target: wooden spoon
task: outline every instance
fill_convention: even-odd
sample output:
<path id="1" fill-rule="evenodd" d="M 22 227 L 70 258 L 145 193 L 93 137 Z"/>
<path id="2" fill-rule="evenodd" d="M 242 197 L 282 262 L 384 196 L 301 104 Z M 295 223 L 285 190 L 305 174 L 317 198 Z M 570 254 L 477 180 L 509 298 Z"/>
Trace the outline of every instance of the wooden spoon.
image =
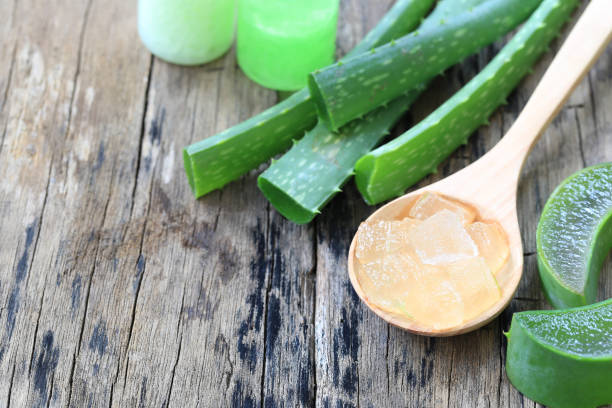
<path id="1" fill-rule="evenodd" d="M 445 330 L 435 330 L 429 327 L 424 327 L 406 317 L 388 313 L 369 303 L 356 276 L 355 237 L 352 242 L 348 256 L 348 269 L 351 282 L 358 295 L 375 313 L 390 323 L 417 334 L 431 336 L 450 336 L 472 331 L 490 322 L 509 304 L 518 286 L 523 271 L 523 252 L 516 207 L 517 188 L 522 166 L 531 149 L 543 131 L 557 114 L 571 93 L 603 51 L 612 37 L 612 0 L 592 0 L 549 67 L 522 112 L 504 138 L 488 153 L 474 163 L 445 179 L 396 199 L 382 207 L 370 216 L 368 220 L 388 220 L 399 219 L 401 212 L 412 205 L 416 198 L 428 190 L 470 204 L 478 210 L 482 219 L 495 220 L 505 229 L 509 240 L 510 258 L 503 270 L 496 275 L 502 291 L 501 299 L 479 316 L 456 327 Z"/>

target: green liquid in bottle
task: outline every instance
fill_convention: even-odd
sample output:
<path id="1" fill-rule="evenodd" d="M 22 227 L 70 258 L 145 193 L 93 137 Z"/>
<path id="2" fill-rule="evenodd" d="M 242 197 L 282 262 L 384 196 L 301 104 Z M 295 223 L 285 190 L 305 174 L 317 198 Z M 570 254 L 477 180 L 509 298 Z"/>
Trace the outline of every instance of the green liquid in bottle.
<path id="1" fill-rule="evenodd" d="M 334 59 L 335 43 L 339 0 L 240 0 L 238 23 L 237 52 L 239 65 L 249 78 L 268 88 L 286 91 L 294 91 L 306 86 L 308 73 L 332 63 Z"/>
<path id="2" fill-rule="evenodd" d="M 183 65 L 195 65 L 202 64 L 217 58 L 226 52 L 230 47 L 234 39 L 236 6 L 235 0 L 138 0 L 138 25 L 140 37 L 149 50 L 158 57 L 170 62 Z"/>

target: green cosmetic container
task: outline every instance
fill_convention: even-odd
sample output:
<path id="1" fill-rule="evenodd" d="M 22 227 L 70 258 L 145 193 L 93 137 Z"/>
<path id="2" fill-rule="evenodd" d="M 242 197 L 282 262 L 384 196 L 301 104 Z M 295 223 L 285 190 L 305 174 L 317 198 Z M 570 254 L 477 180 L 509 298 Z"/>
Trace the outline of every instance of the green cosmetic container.
<path id="1" fill-rule="evenodd" d="M 285 91 L 296 91 L 306 86 L 308 73 L 331 64 L 334 60 L 335 42 L 338 16 L 339 0 L 239 0 L 239 7 L 237 43 L 237 53 L 239 65 L 249 78 L 265 87 Z"/>
<path id="2" fill-rule="evenodd" d="M 153 54 L 160 58 L 169 62 L 181 65 L 199 65 L 215 59 L 224 54 L 231 46 L 234 38 L 236 11 L 236 0 L 138 0 L 138 29 L 142 41 Z"/>

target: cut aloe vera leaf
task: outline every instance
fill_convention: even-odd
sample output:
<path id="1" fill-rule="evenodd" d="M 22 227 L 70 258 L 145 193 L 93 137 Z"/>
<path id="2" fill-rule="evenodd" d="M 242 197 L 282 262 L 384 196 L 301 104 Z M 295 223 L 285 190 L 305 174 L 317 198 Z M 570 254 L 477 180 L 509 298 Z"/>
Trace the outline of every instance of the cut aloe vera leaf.
<path id="1" fill-rule="evenodd" d="M 396 98 L 417 85 L 438 74 L 452 65 L 494 41 L 528 17 L 542 0 L 489 0 L 473 8 L 468 12 L 459 14 L 427 30 L 418 30 L 395 41 L 310 74 L 308 85 L 320 118 L 331 130 L 336 130 L 350 121 L 363 115 L 384 103 Z"/>
<path id="2" fill-rule="evenodd" d="M 369 113 L 362 119 L 353 121 L 341 128 L 337 135 L 320 122 L 299 141 L 283 156 L 272 164 L 258 179 L 259 188 L 274 207 L 287 218 L 299 224 L 310 222 L 340 189 L 352 174 L 355 162 L 374 147 L 382 140 L 402 114 L 418 96 L 426 86 L 422 85 L 387 105 Z M 432 29 L 457 15 L 464 13 L 486 0 L 442 0 L 419 27 L 420 32 Z"/>
<path id="3" fill-rule="evenodd" d="M 337 133 L 329 131 L 324 125 L 320 124 L 310 131 L 284 155 L 258 177 L 258 186 L 265 196 L 279 213 L 297 224 L 304 224 L 309 222 L 319 213 L 321 208 L 338 192 L 340 188 L 353 173 L 354 164 L 363 154 L 369 151 L 388 133 L 389 129 L 403 114 L 418 94 L 414 93 L 414 97 L 397 99 L 387 106 L 369 114 L 367 120 L 355 121 L 344 127 Z"/>
<path id="4" fill-rule="evenodd" d="M 551 195 L 544 208 L 537 228 L 537 248 L 539 272 L 546 295 L 553 306 L 557 308 L 573 307 L 592 303 L 596 299 L 598 278 L 604 260 L 612 246 L 612 163 L 606 163 L 584 169 L 567 178 Z"/>
<path id="5" fill-rule="evenodd" d="M 434 172 L 439 164 L 461 145 L 466 143 L 470 135 L 481 125 L 487 122 L 488 117 L 501 105 L 523 77 L 530 71 L 531 67 L 546 50 L 550 42 L 558 33 L 578 3 L 576 0 L 544 0 L 514 37 L 486 67 L 457 93 L 421 122 L 399 137 L 367 154 L 356 163 L 355 169 L 357 186 L 365 201 L 372 205 L 402 195 L 404 191 L 427 175 Z"/>
<path id="6" fill-rule="evenodd" d="M 316 124 L 316 113 L 308 89 L 304 88 L 287 99 L 250 119 L 211 137 L 186 147 L 183 152 L 184 166 L 189 184 L 196 198 L 222 187 L 290 147 L 292 140 L 301 138 L 305 132 Z M 378 24 L 348 56 L 359 54 L 373 47 L 405 34 L 414 28 L 431 7 L 435 0 L 398 0 Z"/>
<path id="7" fill-rule="evenodd" d="M 612 299 L 603 302 L 578 308 L 554 311 L 528 311 L 514 314 L 509 332 L 506 365 L 507 375 L 513 385 L 526 396 L 544 405 L 557 408 L 592 408 L 612 403 Z"/>

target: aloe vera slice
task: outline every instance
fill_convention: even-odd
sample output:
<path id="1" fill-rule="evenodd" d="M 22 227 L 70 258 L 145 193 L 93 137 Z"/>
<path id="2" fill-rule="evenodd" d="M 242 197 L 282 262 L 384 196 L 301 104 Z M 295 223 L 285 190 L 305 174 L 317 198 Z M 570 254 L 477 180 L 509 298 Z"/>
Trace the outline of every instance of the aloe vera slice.
<path id="1" fill-rule="evenodd" d="M 578 308 L 553 311 L 528 311 L 514 314 L 509 332 L 506 365 L 507 375 L 514 386 L 528 397 L 542 404 L 556 408 L 590 408 L 612 403 L 612 299 L 603 302 Z"/>
<path id="2" fill-rule="evenodd" d="M 537 228 L 537 247 L 539 271 L 545 292 L 552 305 L 557 308 L 573 307 L 592 303 L 596 299 L 598 278 L 604 260 L 612 247 L 612 163 L 606 163 L 584 169 L 567 178 L 551 195 L 544 208 Z"/>
<path id="3" fill-rule="evenodd" d="M 427 31 L 418 30 L 393 42 L 315 72 L 310 75 L 308 85 L 320 118 L 330 129 L 335 130 L 352 120 L 399 96 L 442 71 L 486 45 L 494 41 L 529 16 L 542 0 L 489 0 L 473 8 L 468 12 L 457 15 L 444 21 Z"/>
<path id="4" fill-rule="evenodd" d="M 196 198 L 222 187 L 265 162 L 275 155 L 284 151 L 290 147 L 292 140 L 302 137 L 305 131 L 316 124 L 316 113 L 308 89 L 304 88 L 287 99 L 250 119 L 220 133 L 186 147 L 183 151 L 184 166 L 189 184 Z M 398 0 L 372 31 L 347 56 L 356 55 L 385 42 L 409 32 L 429 10 L 435 0 Z"/>
<path id="5" fill-rule="evenodd" d="M 388 134 L 389 130 L 424 89 L 426 85 L 421 85 L 403 96 L 391 102 L 388 106 L 379 108 L 367 114 L 363 119 L 355 120 L 344 126 L 336 133 L 329 130 L 321 121 L 277 161 L 272 164 L 258 179 L 258 186 L 269 201 L 283 216 L 299 224 L 310 222 L 320 211 L 323 206 L 336 194 L 353 173 L 355 162 L 375 146 Z M 441 0 L 433 11 L 422 23 L 418 29 L 422 32 L 433 29 L 453 17 L 469 11 L 473 7 L 488 0 Z"/>
<path id="6" fill-rule="evenodd" d="M 362 157 L 355 165 L 356 184 L 365 201 L 370 204 L 375 204 L 403 194 L 405 190 L 427 175 L 436 171 L 437 166 L 459 146 L 466 143 L 468 138 L 501 104 L 505 103 L 506 98 L 524 76 L 530 71 L 531 67 L 544 52 L 577 5 L 577 0 L 544 0 L 514 37 L 484 69 L 458 92 L 421 122 L 397 138 Z"/>

